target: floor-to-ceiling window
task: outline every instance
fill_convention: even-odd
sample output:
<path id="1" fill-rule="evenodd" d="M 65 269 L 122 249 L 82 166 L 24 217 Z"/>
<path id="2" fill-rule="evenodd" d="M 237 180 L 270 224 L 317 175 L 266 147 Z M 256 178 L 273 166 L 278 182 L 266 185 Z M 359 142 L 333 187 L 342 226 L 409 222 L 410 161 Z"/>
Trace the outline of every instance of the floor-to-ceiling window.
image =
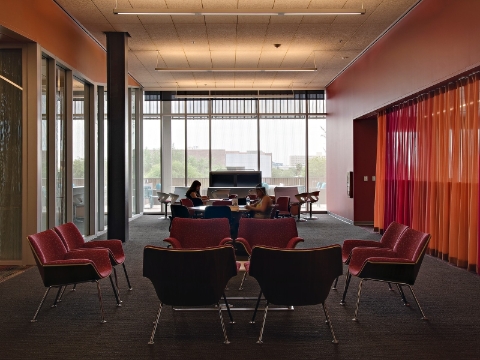
<path id="1" fill-rule="evenodd" d="M 42 72 L 41 105 L 41 113 L 42 117 L 41 126 L 41 169 L 42 173 L 41 188 L 41 209 L 42 213 L 41 220 L 41 230 L 45 230 L 48 229 L 48 183 L 49 179 L 48 174 L 48 100 L 48 92 L 49 88 L 48 79 L 48 60 L 43 57 L 42 60 Z"/>
<path id="2" fill-rule="evenodd" d="M 54 165 L 55 171 L 55 225 L 60 225 L 66 222 L 66 199 L 65 195 L 66 189 L 66 141 L 65 143 L 66 135 L 65 127 L 66 123 L 66 71 L 62 68 L 58 66 L 56 68 L 56 83 L 55 96 L 56 100 L 55 117 L 55 161 Z"/>
<path id="3" fill-rule="evenodd" d="M 136 170 L 135 172 L 136 166 L 136 132 L 135 128 L 136 124 L 136 93 L 134 89 L 130 89 L 130 118 L 131 119 L 130 124 L 130 155 L 131 163 L 130 161 L 131 184 L 130 188 L 132 195 L 132 199 L 131 204 L 132 214 L 137 214 L 136 199 Z"/>
<path id="4" fill-rule="evenodd" d="M 160 210 L 160 204 L 155 204 L 155 200 L 152 190 L 159 191 L 169 192 L 169 189 L 162 189 L 161 158 L 161 118 L 160 113 L 161 101 L 146 101 L 144 104 L 143 131 L 143 176 L 144 180 L 143 189 L 143 198 L 144 212 Z"/>
<path id="5" fill-rule="evenodd" d="M 314 210 L 327 210 L 324 198 L 326 186 L 325 167 L 326 158 L 325 147 L 326 130 L 325 123 L 325 103 L 323 90 L 296 94 L 294 98 L 253 98 L 191 99 L 168 95 L 162 100 L 162 94 L 146 92 L 144 104 L 144 176 L 146 189 L 153 188 L 155 184 L 155 172 L 150 158 L 153 153 L 158 160 L 154 162 L 158 168 L 157 173 L 171 173 L 172 178 L 171 187 L 163 192 L 173 192 L 176 186 L 189 186 L 194 179 L 202 181 L 202 195 L 206 195 L 208 184 L 208 172 L 215 170 L 262 170 L 262 180 L 267 186 L 269 194 L 274 194 L 275 186 L 297 186 L 299 192 L 321 190 L 320 201 L 314 205 Z M 161 144 L 160 125 L 155 128 L 148 124 L 154 121 L 160 122 L 161 117 L 171 123 L 171 137 L 162 136 L 170 143 Z M 163 162 L 170 160 L 169 169 L 161 169 L 161 146 L 171 146 L 171 156 Z M 146 200 L 147 207 L 153 211 L 160 211 L 160 206 Z M 147 145 L 155 138 L 155 144 Z"/>

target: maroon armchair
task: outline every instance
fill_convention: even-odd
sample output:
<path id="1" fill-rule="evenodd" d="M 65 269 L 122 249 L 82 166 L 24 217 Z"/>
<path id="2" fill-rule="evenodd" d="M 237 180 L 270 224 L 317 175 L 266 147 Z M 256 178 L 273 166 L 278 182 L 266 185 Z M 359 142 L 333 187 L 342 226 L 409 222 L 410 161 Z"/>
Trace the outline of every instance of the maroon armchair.
<path id="1" fill-rule="evenodd" d="M 282 249 L 257 246 L 253 249 L 250 265 L 250 275 L 258 281 L 261 289 L 252 319 L 253 324 L 262 293 L 266 300 L 263 322 L 257 343 L 262 343 L 263 334 L 267 312 L 269 304 L 295 306 L 301 306 L 322 304 L 323 310 L 333 338 L 333 343 L 338 343 L 335 336 L 325 303 L 334 279 L 342 274 L 341 249 L 340 245 L 332 245 L 327 247 L 311 249 Z"/>
<path id="2" fill-rule="evenodd" d="M 276 204 L 277 208 L 276 207 L 277 212 L 278 210 L 277 217 L 291 217 L 290 208 L 290 197 L 286 196 L 279 196 L 276 200 Z"/>
<path id="3" fill-rule="evenodd" d="M 349 265 L 349 273 L 354 276 L 361 278 L 359 285 L 356 309 L 353 320 L 357 320 L 358 311 L 363 281 L 370 280 L 389 282 L 396 284 L 399 291 L 405 304 L 408 305 L 401 286 L 407 286 L 410 290 L 422 314 L 422 319 L 427 319 L 413 291 L 413 286 L 421 266 L 430 238 L 430 234 L 417 231 L 409 228 L 404 231 L 393 249 L 360 247 L 353 249 Z"/>
<path id="4" fill-rule="evenodd" d="M 112 266 L 110 262 L 109 253 L 107 249 L 86 249 L 72 252 L 68 252 L 60 238 L 54 230 L 47 230 L 27 237 L 30 245 L 39 271 L 44 284 L 47 289 L 39 305 L 31 322 L 35 322 L 38 314 L 49 292 L 52 287 L 58 288 L 58 290 L 53 307 L 56 306 L 63 289 L 68 285 L 89 282 L 96 282 L 101 312 L 102 323 L 106 322 L 104 318 L 103 306 L 99 281 L 104 278 L 109 277 L 113 288 L 114 286 L 113 281 L 110 276 L 112 271 Z"/>
<path id="5" fill-rule="evenodd" d="M 203 248 L 217 246 L 232 241 L 230 234 L 230 227 L 229 220 L 225 218 L 203 219 L 179 218 L 177 217 L 172 220 L 172 225 L 169 237 L 163 240 L 172 246 L 172 248 Z"/>
<path id="6" fill-rule="evenodd" d="M 363 240 L 351 239 L 345 240 L 342 246 L 342 260 L 344 264 L 348 265 L 350 261 L 352 250 L 359 247 L 379 248 L 388 249 L 393 249 L 403 233 L 404 233 L 408 226 L 395 222 L 392 222 L 387 228 L 380 241 L 380 242 L 372 240 Z M 346 296 L 351 278 L 351 275 L 348 270 L 345 276 L 345 283 L 343 295 L 340 304 L 344 306 Z M 333 287 L 335 290 L 337 284 L 338 278 L 337 278 Z M 389 287 L 391 290 L 391 286 L 389 282 Z"/>
<path id="7" fill-rule="evenodd" d="M 115 266 L 122 265 L 130 292 L 132 289 L 125 264 L 125 256 L 121 240 L 112 239 L 110 240 L 96 240 L 85 242 L 82 235 L 74 223 L 70 222 L 56 227 L 55 230 L 64 243 L 67 250 L 69 251 L 78 249 L 93 248 L 104 248 L 108 249 L 109 254 L 114 273 L 116 285 L 118 291 L 118 280 Z"/>
<path id="8" fill-rule="evenodd" d="M 241 218 L 239 222 L 238 238 L 234 241 L 243 245 L 248 255 L 251 256 L 253 247 L 258 246 L 262 246 L 291 249 L 295 247 L 299 242 L 304 242 L 303 238 L 299 237 L 296 225 L 296 221 L 292 218 L 267 219 Z M 248 273 L 249 263 L 246 261 L 245 266 L 246 271 L 242 279 L 239 290 L 243 290 L 243 284 Z"/>
<path id="9" fill-rule="evenodd" d="M 202 306 L 217 305 L 224 337 L 224 343 L 229 344 L 222 315 L 222 309 L 218 302 L 223 297 L 232 324 L 233 320 L 228 303 L 225 297 L 224 290 L 230 278 L 237 274 L 234 251 L 231 246 L 222 246 L 205 249 L 169 249 L 151 246 L 145 246 L 144 251 L 143 276 L 151 280 L 154 287 L 160 303 L 149 343 L 152 345 L 163 305 L 176 306 Z"/>

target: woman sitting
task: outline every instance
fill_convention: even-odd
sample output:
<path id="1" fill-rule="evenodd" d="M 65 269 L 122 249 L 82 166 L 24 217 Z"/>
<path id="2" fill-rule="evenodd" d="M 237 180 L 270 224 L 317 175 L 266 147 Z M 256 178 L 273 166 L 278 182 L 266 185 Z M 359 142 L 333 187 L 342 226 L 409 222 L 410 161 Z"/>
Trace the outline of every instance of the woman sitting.
<path id="1" fill-rule="evenodd" d="M 192 200 L 194 206 L 198 206 L 203 205 L 202 196 L 201 198 L 200 192 L 201 184 L 198 180 L 194 180 L 196 181 L 193 181 L 190 187 L 187 191 L 186 194 L 186 198 Z"/>
<path id="2" fill-rule="evenodd" d="M 256 189 L 257 200 L 254 204 L 245 206 L 247 210 L 250 210 L 252 217 L 260 219 L 269 219 L 270 217 L 272 206 L 272 201 L 270 197 L 266 193 L 266 189 L 261 184 L 257 184 Z"/>

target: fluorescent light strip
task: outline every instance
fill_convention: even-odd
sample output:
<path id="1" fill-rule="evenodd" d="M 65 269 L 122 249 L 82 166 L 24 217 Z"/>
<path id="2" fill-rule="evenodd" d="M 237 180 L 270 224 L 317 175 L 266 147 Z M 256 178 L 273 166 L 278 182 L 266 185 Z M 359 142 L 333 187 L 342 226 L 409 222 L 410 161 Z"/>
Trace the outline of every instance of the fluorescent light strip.
<path id="1" fill-rule="evenodd" d="M 267 99 L 290 99 L 294 98 L 294 94 L 274 95 L 219 95 L 177 95 L 176 93 L 175 98 L 178 99 L 247 99 L 251 98 L 260 99 L 264 98 Z"/>
<path id="2" fill-rule="evenodd" d="M 310 72 L 317 71 L 317 68 L 155 68 L 156 71 L 171 72 Z"/>
<path id="3" fill-rule="evenodd" d="M 176 9 L 155 9 L 149 8 L 143 9 L 121 8 L 115 8 L 112 12 L 116 15 L 138 15 L 191 16 L 310 16 L 333 15 L 362 15 L 366 13 L 366 9 L 298 9 L 221 9 L 215 10 L 195 9 L 184 10 Z"/>
<path id="4" fill-rule="evenodd" d="M 23 88 L 12 81 L 1 75 L 0 74 L 0 79 L 2 79 L 7 82 L 14 86 L 23 91 Z"/>

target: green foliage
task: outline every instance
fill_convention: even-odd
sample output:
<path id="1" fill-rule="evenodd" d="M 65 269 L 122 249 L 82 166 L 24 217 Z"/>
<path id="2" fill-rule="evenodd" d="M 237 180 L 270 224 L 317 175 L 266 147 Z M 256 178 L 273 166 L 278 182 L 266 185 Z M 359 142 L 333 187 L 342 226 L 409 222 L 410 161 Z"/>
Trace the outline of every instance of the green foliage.
<path id="1" fill-rule="evenodd" d="M 79 179 L 84 178 L 84 176 L 85 170 L 84 172 L 85 166 L 85 162 L 83 158 L 78 158 L 73 161 L 73 178 Z"/>

